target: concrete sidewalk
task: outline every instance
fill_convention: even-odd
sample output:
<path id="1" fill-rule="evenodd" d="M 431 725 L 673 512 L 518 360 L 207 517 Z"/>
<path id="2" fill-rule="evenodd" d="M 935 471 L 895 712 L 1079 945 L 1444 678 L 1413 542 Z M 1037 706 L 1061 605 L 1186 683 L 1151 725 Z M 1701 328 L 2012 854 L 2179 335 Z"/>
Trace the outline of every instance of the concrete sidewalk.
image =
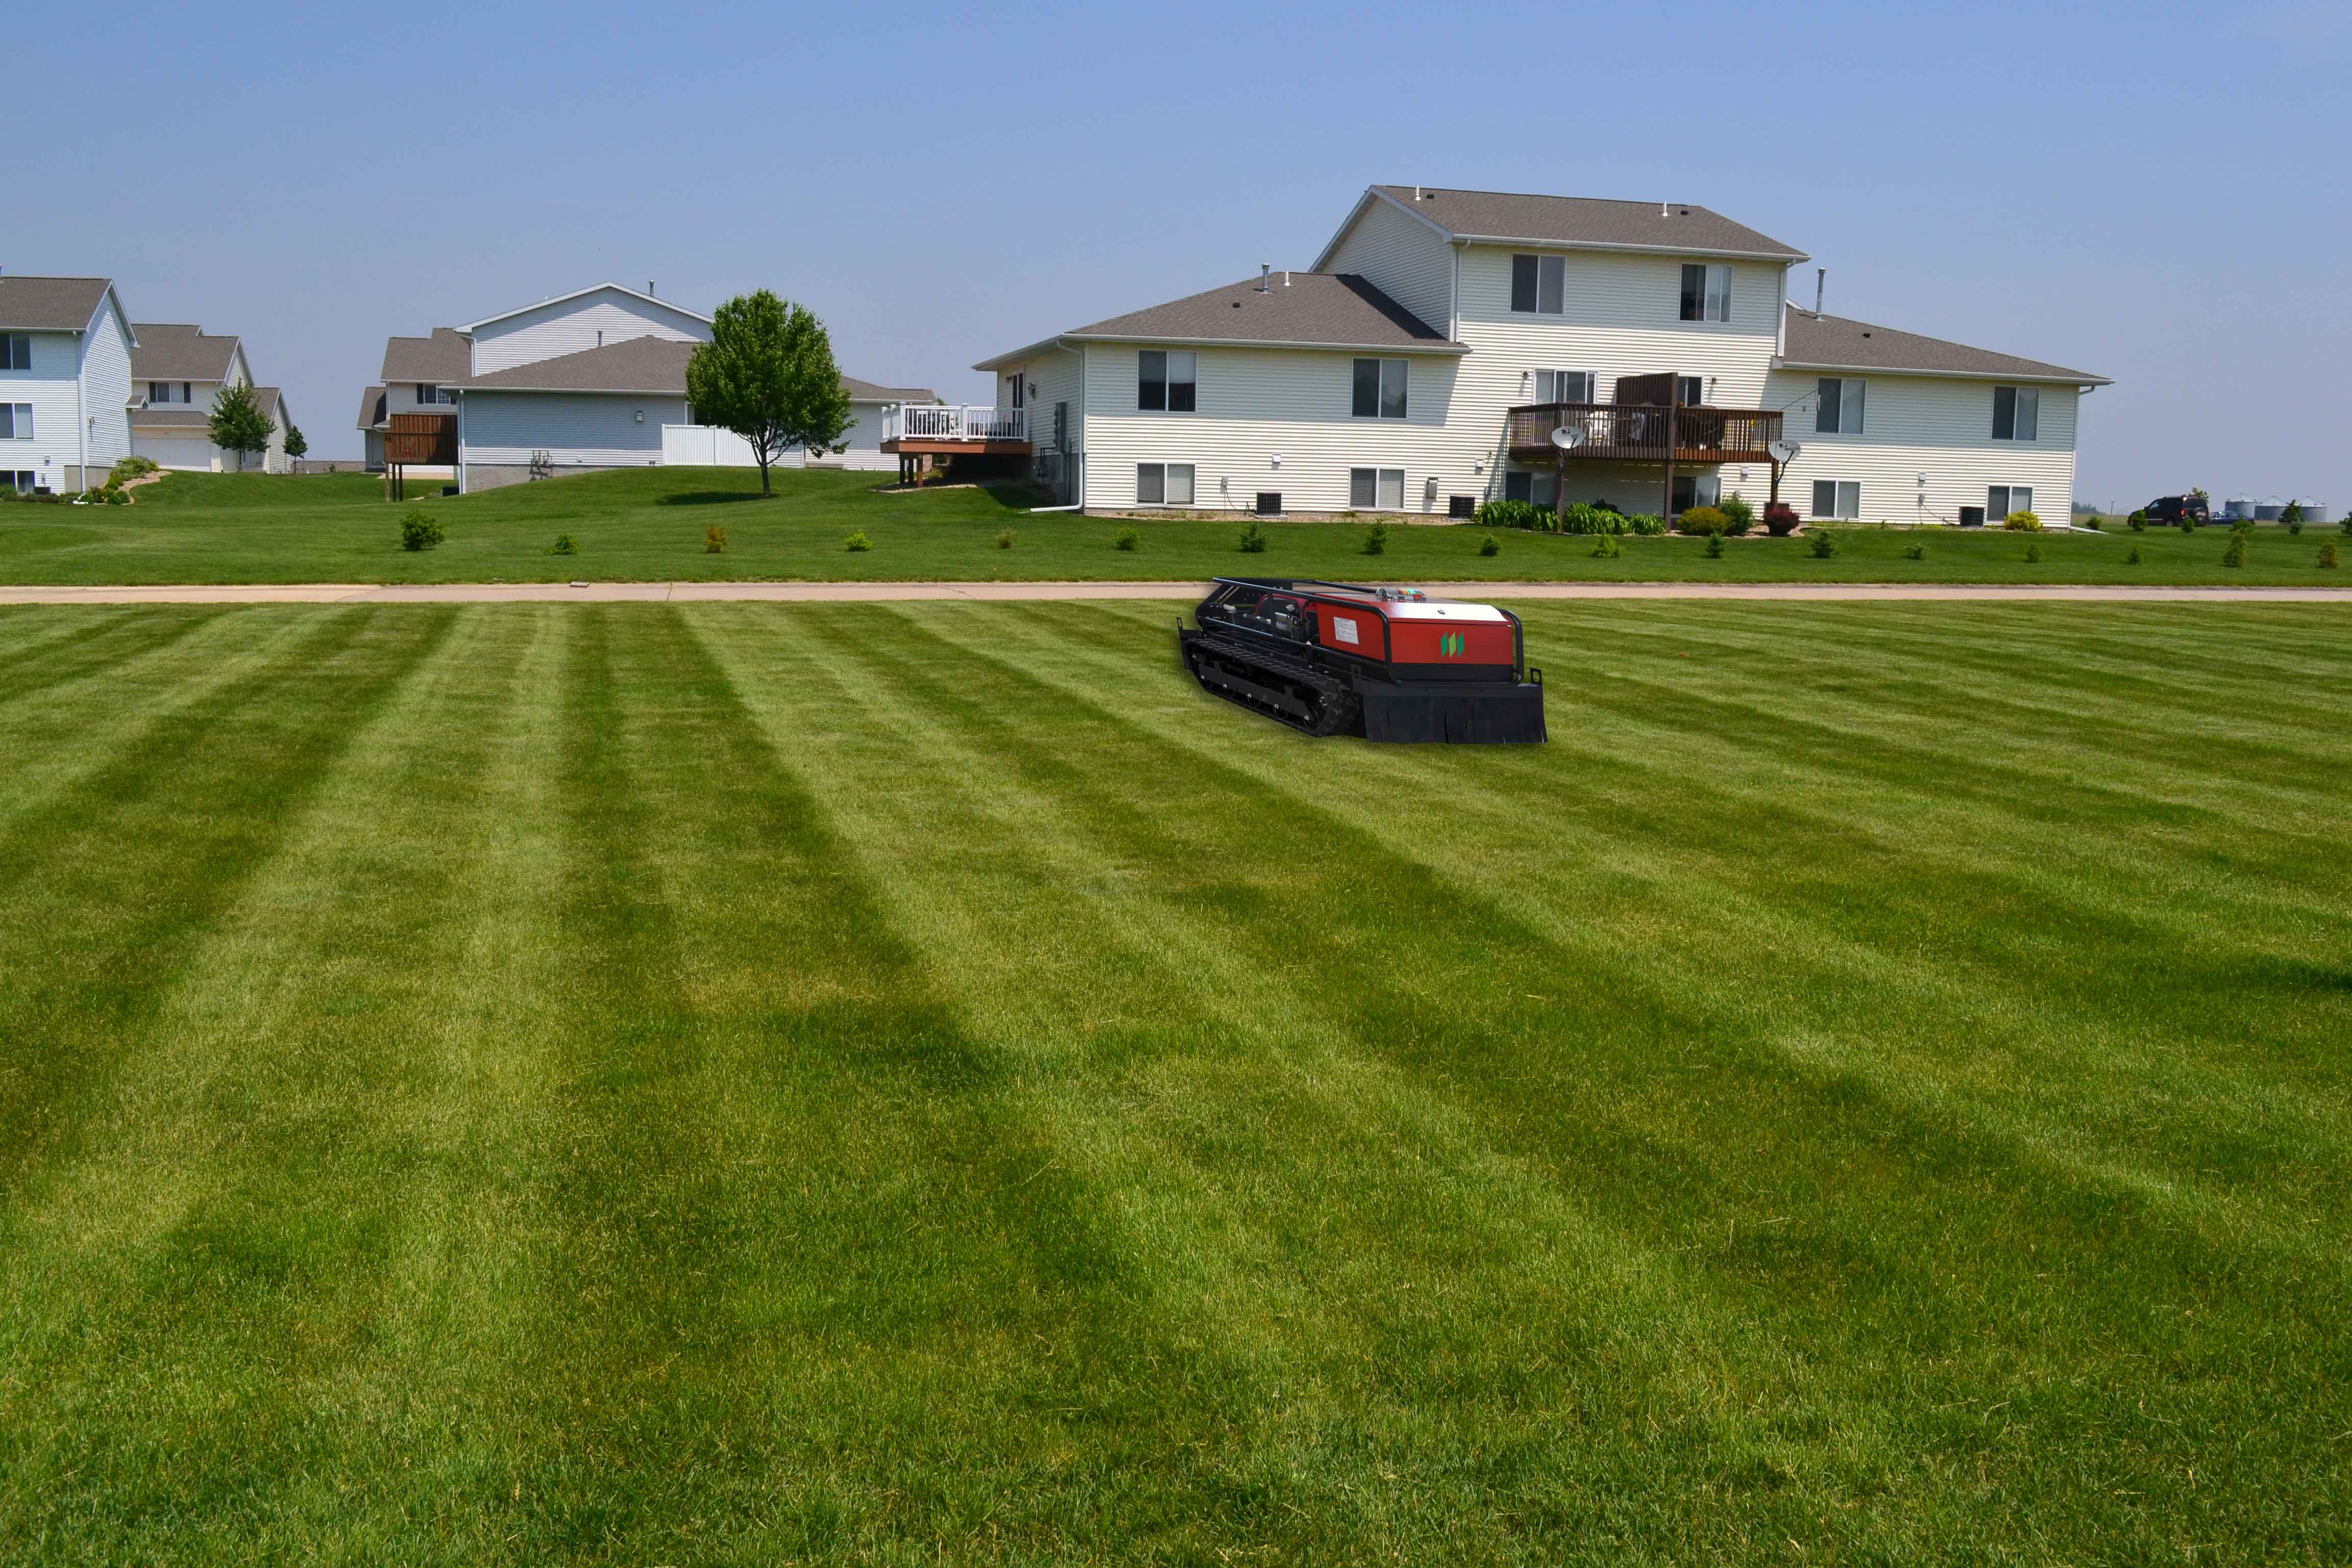
<path id="1" fill-rule="evenodd" d="M 224 605 L 317 604 L 846 602 L 952 600 L 988 602 L 1112 599 L 1197 600 L 1207 592 L 1207 583 L 1140 582 L 885 583 L 677 583 L 378 585 L 346 584 L 205 585 L 0 587 L 0 605 Z M 1927 601 L 2259 603 L 2352 603 L 2352 588 L 1817 584 L 1536 583 L 1417 584 L 1443 596 L 1484 599 L 1637 599 L 1885 602 Z"/>

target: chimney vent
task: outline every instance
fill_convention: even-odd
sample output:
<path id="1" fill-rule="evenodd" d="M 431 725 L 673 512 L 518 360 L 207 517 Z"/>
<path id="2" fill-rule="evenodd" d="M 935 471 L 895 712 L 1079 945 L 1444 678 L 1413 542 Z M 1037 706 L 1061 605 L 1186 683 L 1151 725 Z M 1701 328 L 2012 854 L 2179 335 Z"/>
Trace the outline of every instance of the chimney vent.
<path id="1" fill-rule="evenodd" d="M 1270 263 L 1262 263 L 1262 273 L 1259 292 L 1264 293 L 1270 292 Z"/>
<path id="2" fill-rule="evenodd" d="M 654 280 L 649 279 L 647 284 L 646 292 L 649 297 L 657 297 L 657 291 Z"/>
<path id="3" fill-rule="evenodd" d="M 1822 318 L 1822 312 L 1826 268 L 1817 268 L 1817 283 L 1815 310 L 1813 313 L 1817 321 Z"/>

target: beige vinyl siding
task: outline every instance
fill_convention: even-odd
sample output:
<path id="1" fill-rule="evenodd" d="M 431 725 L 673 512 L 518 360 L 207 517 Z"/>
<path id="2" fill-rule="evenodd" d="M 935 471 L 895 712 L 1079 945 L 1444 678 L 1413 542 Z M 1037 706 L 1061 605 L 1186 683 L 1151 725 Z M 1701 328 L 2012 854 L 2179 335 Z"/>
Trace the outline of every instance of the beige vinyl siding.
<path id="1" fill-rule="evenodd" d="M 558 468 L 657 465 L 662 456 L 662 426 L 688 424 L 684 398 L 598 394 L 498 393 L 477 390 L 465 395 L 461 456 L 464 463 L 528 464 L 534 450 L 548 450 Z"/>
<path id="2" fill-rule="evenodd" d="M 1428 225 L 1376 195 L 1333 248 L 1325 271 L 1361 275 L 1437 331 L 1449 333 L 1454 306 L 1454 261 L 1452 243 Z"/>
<path id="3" fill-rule="evenodd" d="M 83 414 L 88 425 L 87 465 L 93 469 L 106 468 L 131 453 L 128 405 L 131 395 L 131 352 L 128 330 L 110 292 L 89 330 L 82 364 Z"/>
<path id="4" fill-rule="evenodd" d="M 1053 413 L 1056 402 L 1068 404 L 1067 444 L 1072 452 L 1084 452 L 1086 444 L 1082 417 L 1085 406 L 1080 380 L 1080 355 L 1074 351 L 1058 350 L 1041 356 L 1024 367 L 1028 379 L 1037 389 L 1027 400 L 1026 408 L 1030 437 L 1034 449 L 1041 454 L 1053 450 L 1054 434 Z M 1000 404 L 1005 395 L 1000 379 Z"/>
<path id="5" fill-rule="evenodd" d="M 1458 369 L 1456 356 L 1409 355 L 1408 417 L 1402 420 L 1352 417 L 1352 353 L 1202 347 L 1198 352 L 1197 412 L 1171 414 L 1137 410 L 1138 345 L 1088 344 L 1084 395 L 1087 505 L 1097 510 L 1136 506 L 1135 468 L 1139 463 L 1190 463 L 1195 467 L 1194 510 L 1250 510 L 1259 490 L 1280 490 L 1288 511 L 1343 511 L 1349 509 L 1349 469 L 1359 467 L 1403 468 L 1406 512 L 1444 514 L 1450 493 L 1480 494 L 1486 477 L 1474 471 L 1479 437 L 1450 427 Z"/>
<path id="6" fill-rule="evenodd" d="M 1993 381 L 1857 374 L 1866 384 L 1864 430 L 1855 435 L 1815 432 L 1813 398 L 1822 372 L 1773 371 L 1765 394 L 1769 405 L 1801 404 L 1786 419 L 1785 433 L 1803 449 L 1783 473 L 1782 500 L 1810 517 L 1811 483 L 1820 479 L 1860 483 L 1862 522 L 1957 522 L 1959 506 L 1983 506 L 1991 485 L 2032 485 L 2035 512 L 2049 522 L 2066 522 L 2074 497 L 2079 392 L 2071 386 L 2040 385 L 2039 438 L 2031 442 L 1992 439 Z M 1739 490 L 1760 508 L 1769 486 L 1769 469 L 1759 465 L 1743 483 L 1730 468 L 1724 469 L 1724 489 Z M 1917 504 L 1922 472 L 1927 476 L 1925 507 Z"/>
<path id="7" fill-rule="evenodd" d="M 574 299 L 547 303 L 477 328 L 472 336 L 472 374 L 478 375 L 645 336 L 656 336 L 677 342 L 708 342 L 711 328 L 688 313 L 613 289 L 599 289 Z"/>

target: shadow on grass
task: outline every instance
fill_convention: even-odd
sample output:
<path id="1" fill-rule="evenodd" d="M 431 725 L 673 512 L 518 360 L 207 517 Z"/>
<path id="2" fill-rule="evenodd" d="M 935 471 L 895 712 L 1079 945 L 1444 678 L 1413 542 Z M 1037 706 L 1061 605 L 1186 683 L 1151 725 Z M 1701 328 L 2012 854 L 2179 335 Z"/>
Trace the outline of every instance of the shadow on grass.
<path id="1" fill-rule="evenodd" d="M 742 491 L 717 491 L 713 490 L 685 492 L 656 498 L 654 504 L 664 506 L 695 506 L 778 499 L 772 496 L 763 498 L 757 489 Z"/>

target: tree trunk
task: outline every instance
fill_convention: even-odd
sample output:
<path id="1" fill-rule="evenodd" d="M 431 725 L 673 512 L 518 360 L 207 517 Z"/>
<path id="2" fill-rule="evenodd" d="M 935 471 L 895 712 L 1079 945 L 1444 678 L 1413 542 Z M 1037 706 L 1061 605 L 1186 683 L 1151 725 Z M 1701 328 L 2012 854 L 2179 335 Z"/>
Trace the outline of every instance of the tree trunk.
<path id="1" fill-rule="evenodd" d="M 763 499 L 772 498 L 772 490 L 770 479 L 770 456 L 764 451 L 758 452 L 762 486 L 761 494 Z"/>

